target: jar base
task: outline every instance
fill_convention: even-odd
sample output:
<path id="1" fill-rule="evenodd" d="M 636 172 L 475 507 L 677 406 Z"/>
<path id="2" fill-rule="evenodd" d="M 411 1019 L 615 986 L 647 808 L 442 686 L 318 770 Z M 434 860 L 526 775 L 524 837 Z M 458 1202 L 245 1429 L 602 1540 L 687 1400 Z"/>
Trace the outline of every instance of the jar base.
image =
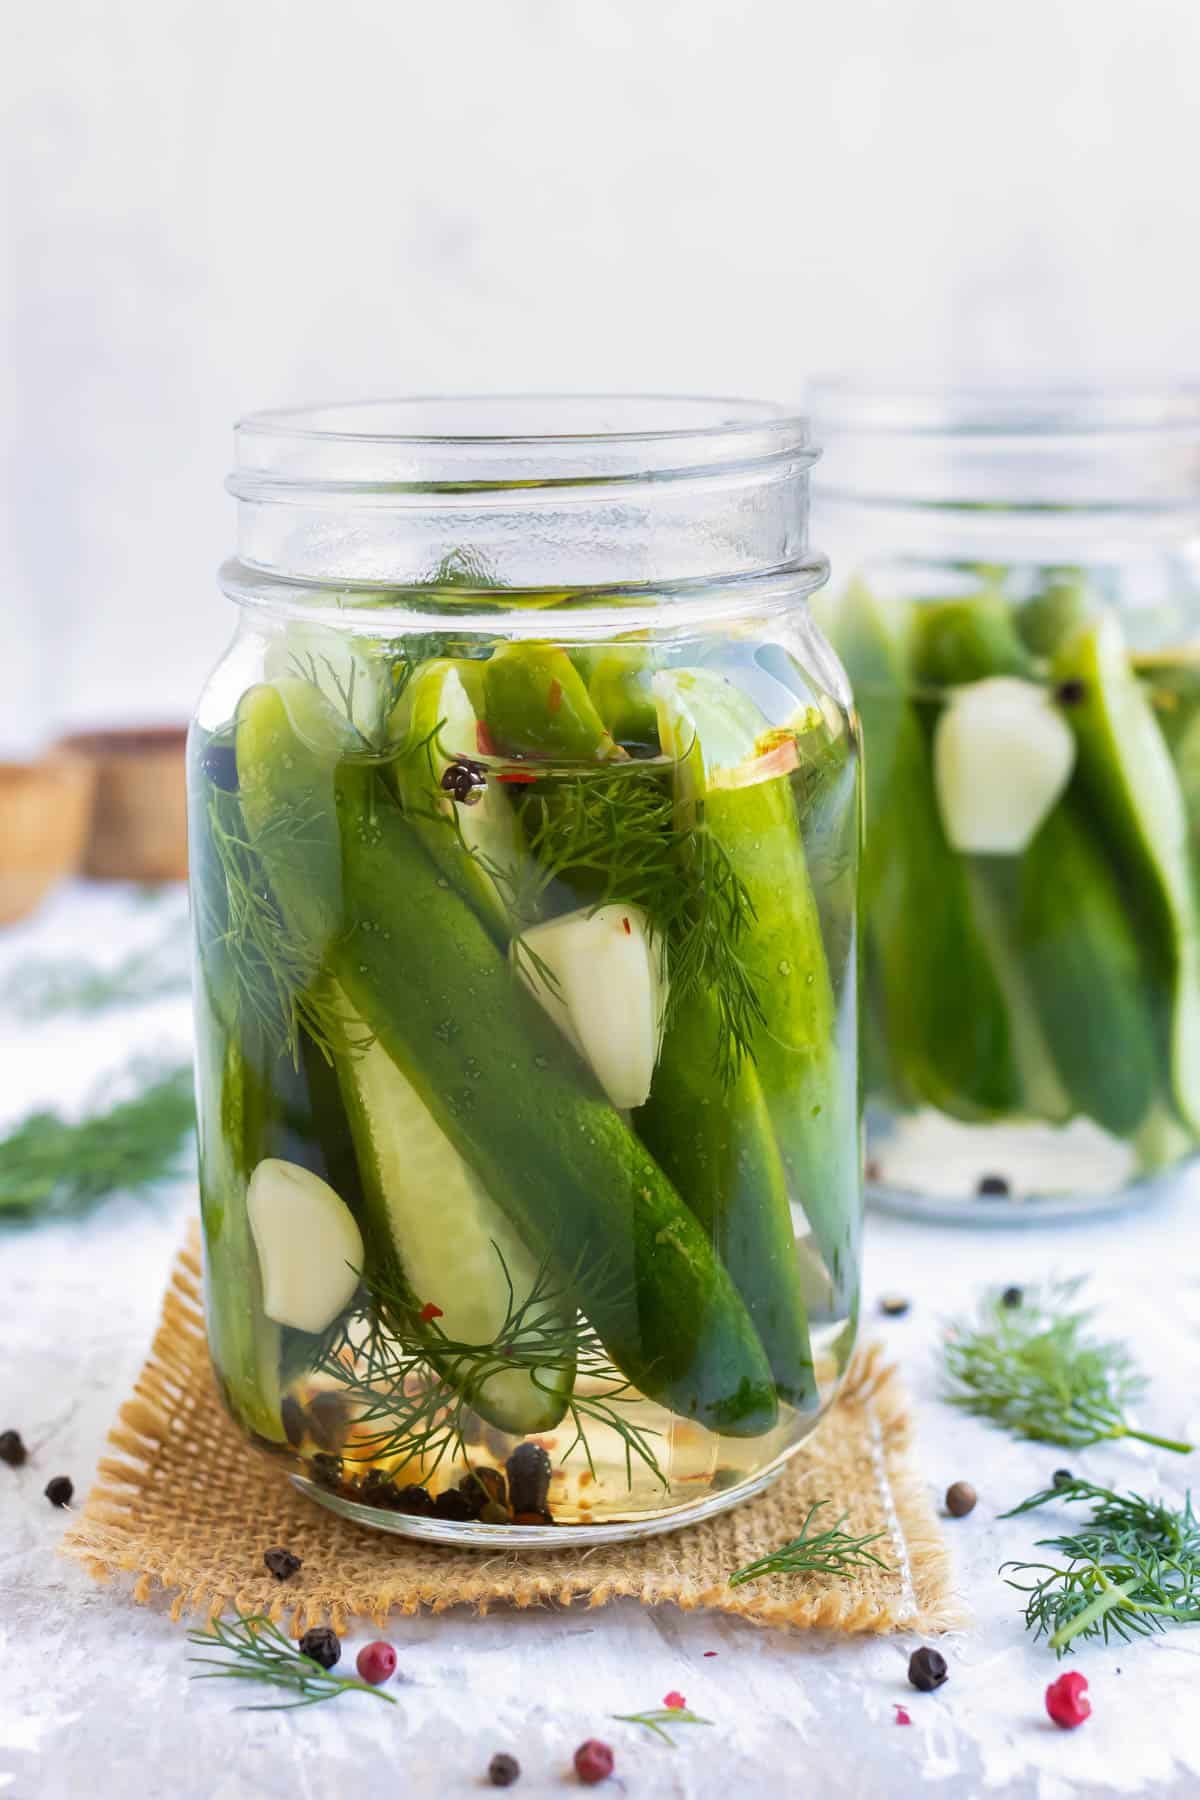
<path id="1" fill-rule="evenodd" d="M 1132 1148 L 1079 1119 L 1061 1128 L 1015 1122 L 985 1126 L 958 1123 L 930 1110 L 905 1115 L 868 1114 L 866 1199 L 876 1210 L 938 1223 L 1015 1227 L 1107 1215 L 1152 1203 L 1169 1179 L 1197 1158 L 1193 1150 L 1161 1170 L 1139 1171 Z"/>
<path id="2" fill-rule="evenodd" d="M 631 1541 L 672 1532 L 718 1515 L 763 1492 L 777 1480 L 799 1444 L 794 1444 L 756 1475 L 730 1489 L 716 1491 L 657 1514 L 593 1524 L 518 1525 L 452 1521 L 440 1518 L 393 1512 L 352 1501 L 293 1472 L 290 1479 L 298 1491 L 342 1517 L 384 1532 L 460 1549 L 497 1550 L 565 1550 Z"/>

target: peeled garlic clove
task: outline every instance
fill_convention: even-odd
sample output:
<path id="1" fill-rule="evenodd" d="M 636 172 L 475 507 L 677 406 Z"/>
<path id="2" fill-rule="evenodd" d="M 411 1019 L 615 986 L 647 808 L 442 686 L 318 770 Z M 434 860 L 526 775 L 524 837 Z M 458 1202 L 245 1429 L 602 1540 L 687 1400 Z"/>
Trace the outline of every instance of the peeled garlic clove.
<path id="1" fill-rule="evenodd" d="M 363 1243 L 358 1226 L 348 1207 L 328 1183 L 304 1167 L 281 1159 L 267 1158 L 257 1165 L 249 1182 L 246 1205 L 260 1267 L 264 1313 L 277 1323 L 310 1333 L 322 1332 L 348 1304 L 356 1289 L 363 1262 Z"/>
<path id="2" fill-rule="evenodd" d="M 943 824 L 950 846 L 963 854 L 1017 855 L 1023 852 L 1067 786 L 1076 755 L 1075 738 L 1044 687 L 1018 678 L 999 676 L 956 688 L 937 722 L 933 746 L 935 784 Z"/>

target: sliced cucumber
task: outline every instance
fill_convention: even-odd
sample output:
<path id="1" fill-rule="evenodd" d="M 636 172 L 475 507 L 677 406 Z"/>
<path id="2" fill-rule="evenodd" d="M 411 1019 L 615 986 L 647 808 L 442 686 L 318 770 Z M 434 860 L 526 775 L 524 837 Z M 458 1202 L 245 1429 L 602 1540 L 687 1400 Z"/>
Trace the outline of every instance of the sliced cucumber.
<path id="1" fill-rule="evenodd" d="M 1094 827 L 1107 838 L 1140 921 L 1145 946 L 1169 995 L 1169 1015 L 1163 1030 L 1171 1091 L 1180 1116 L 1190 1129 L 1200 1133 L 1200 953 L 1187 815 L 1176 771 L 1159 726 L 1139 682 L 1129 668 L 1123 636 L 1115 618 L 1108 613 L 1069 639 L 1054 660 L 1054 676 L 1079 696 L 1066 712 L 1079 744 L 1079 783 L 1091 809 Z"/>
<path id="2" fill-rule="evenodd" d="M 1010 676 L 995 676 L 958 687 L 938 717 L 933 740 L 933 764 L 941 818 L 948 843 L 960 853 L 980 855 L 1018 855 L 1025 849 L 1067 786 L 1075 758 L 1075 739 L 1043 686 Z"/>
<path id="3" fill-rule="evenodd" d="M 1058 1071 L 1075 1107 L 1118 1138 L 1134 1135 L 1146 1118 L 1157 1093 L 1158 1071 L 1152 976 L 1144 961 L 1108 858 L 1097 844 L 1091 826 L 1068 799 L 1053 810 L 1021 861 L 1017 915 L 1017 949 Z"/>
<path id="4" fill-rule="evenodd" d="M 528 929 L 513 947 L 514 966 L 544 1008 L 594 1072 L 613 1105 L 622 1111 L 642 1106 L 649 1093 L 661 1042 L 667 987 L 663 950 L 652 938 L 644 911 L 632 905 L 612 904 L 567 914 Z"/>
<path id="5" fill-rule="evenodd" d="M 522 642 L 503 645 L 486 664 L 487 724 L 497 751 L 510 756 L 590 762 L 624 759 L 627 753 L 617 744 L 602 720 L 577 668 L 564 650 L 543 642 Z"/>
<path id="6" fill-rule="evenodd" d="M 797 746 L 780 742 L 753 701 L 720 676 L 706 670 L 675 670 L 654 676 L 661 744 L 676 760 L 677 807 L 684 822 L 698 822 L 721 847 L 744 886 L 755 915 L 743 955 L 756 981 L 764 1018 L 753 1039 L 752 1056 L 795 1202 L 803 1209 L 840 1298 L 848 1298 L 855 1286 L 860 1205 L 855 1090 L 839 1060 L 834 997 L 792 789 Z"/>
<path id="7" fill-rule="evenodd" d="M 604 725 L 620 745 L 647 753 L 658 752 L 657 712 L 652 686 L 655 660 L 652 652 L 644 645 L 613 645 L 599 650 L 591 661 L 587 678 L 589 695 Z"/>
<path id="8" fill-rule="evenodd" d="M 375 1246 L 384 1245 L 418 1302 L 438 1305 L 444 1334 L 459 1343 L 487 1345 L 500 1339 L 507 1321 L 525 1305 L 544 1271 L 434 1120 L 406 1077 L 376 1040 L 364 1053 L 338 1058 L 338 1071 L 354 1137 Z M 562 1419 L 573 1384 L 573 1362 L 532 1373 L 523 1368 L 494 1374 L 469 1392 L 473 1410 L 501 1429 L 519 1436 L 551 1429 Z M 537 1300 L 529 1317 L 561 1343 L 569 1343 L 570 1316 Z M 442 1370 L 451 1381 L 470 1382 L 470 1364 Z"/>
<path id="9" fill-rule="evenodd" d="M 479 713 L 468 690 L 468 683 L 481 694 L 484 664 L 439 659 L 423 664 L 410 682 L 389 723 L 389 738 L 401 747 L 388 766 L 389 776 L 427 850 L 453 883 L 465 894 L 502 942 L 510 933 L 507 899 L 523 852 L 518 821 L 502 785 L 493 780 L 472 791 L 471 804 L 459 804 L 441 787 L 443 773 L 455 757 L 479 755 Z"/>
<path id="10" fill-rule="evenodd" d="M 345 909 L 337 932 L 325 943 L 330 975 L 525 1242 L 553 1263 L 620 1368 L 644 1394 L 721 1432 L 751 1436 L 771 1429 L 778 1411 L 766 1357 L 742 1302 L 699 1225 L 531 995 L 513 977 L 502 952 L 467 903 L 439 879 L 437 870 L 374 768 L 344 761 L 329 770 L 290 723 L 282 695 L 261 686 L 243 698 L 238 715 L 239 757 L 261 773 L 248 823 L 265 859 L 308 794 L 336 785 Z M 312 910 L 303 872 L 289 856 L 271 875 L 281 905 L 294 930 L 325 921 Z M 453 1271 L 454 1246 L 446 1244 L 447 1269 Z"/>
<path id="11" fill-rule="evenodd" d="M 248 1185 L 246 1205 L 262 1278 L 263 1310 L 268 1318 L 302 1333 L 315 1334 L 325 1331 L 349 1303 L 356 1290 L 363 1263 L 362 1236 L 349 1208 L 326 1181 L 302 1166 L 273 1156 L 258 1163 Z"/>
<path id="12" fill-rule="evenodd" d="M 1033 983 L 1022 953 L 1017 921 L 1021 864 L 1012 858 L 978 857 L 966 862 L 967 880 L 974 920 L 990 955 L 1008 1010 L 1013 1058 L 1021 1089 L 1019 1111 L 1027 1117 L 1058 1125 L 1069 1121 L 1076 1107 L 1063 1084 L 1041 1024 Z"/>

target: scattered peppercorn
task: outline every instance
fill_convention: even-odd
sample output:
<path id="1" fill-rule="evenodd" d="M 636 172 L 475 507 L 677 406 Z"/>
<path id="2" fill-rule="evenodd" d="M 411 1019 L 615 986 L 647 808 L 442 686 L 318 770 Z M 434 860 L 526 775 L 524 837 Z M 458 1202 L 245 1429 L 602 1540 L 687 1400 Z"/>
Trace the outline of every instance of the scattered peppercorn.
<path id="1" fill-rule="evenodd" d="M 394 1503 L 398 1511 L 417 1516 L 432 1516 L 435 1511 L 435 1504 L 427 1489 L 421 1485 L 411 1484 L 402 1488 L 396 1493 Z"/>
<path id="2" fill-rule="evenodd" d="M 1001 1304 L 1008 1309 L 1017 1309 L 1023 1304 L 1023 1290 L 1017 1286 L 1008 1286 L 1001 1295 Z"/>
<path id="3" fill-rule="evenodd" d="M 322 1451 L 333 1454 L 340 1450 L 344 1442 L 349 1419 L 349 1410 L 344 1396 L 333 1391 L 318 1393 L 310 1402 L 308 1408 L 308 1423 L 311 1434 Z"/>
<path id="4" fill-rule="evenodd" d="M 879 1304 L 879 1311 L 886 1316 L 893 1317 L 903 1316 L 910 1310 L 911 1302 L 904 1296 L 888 1294 L 881 1297 Z"/>
<path id="5" fill-rule="evenodd" d="M 305 1435 L 306 1423 L 305 1409 L 295 1396 L 289 1394 L 282 1399 L 280 1411 L 281 1421 L 288 1443 L 294 1447 L 298 1446 Z"/>
<path id="6" fill-rule="evenodd" d="M 315 1452 L 310 1459 L 310 1468 L 312 1479 L 319 1485 L 329 1488 L 336 1488 L 340 1485 L 342 1476 L 342 1461 L 340 1457 L 324 1452 Z"/>
<path id="7" fill-rule="evenodd" d="M 510 1501 L 515 1513 L 541 1512 L 545 1510 L 551 1474 L 551 1459 L 542 1447 L 532 1442 L 525 1442 L 518 1446 L 507 1459 L 506 1467 L 508 1476 Z"/>
<path id="8" fill-rule="evenodd" d="M 299 1640 L 299 1651 L 327 1670 L 336 1665 L 341 1656 L 341 1643 L 335 1632 L 328 1626 L 311 1627 Z"/>
<path id="9" fill-rule="evenodd" d="M 498 1787 L 507 1787 L 513 1785 L 520 1777 L 520 1765 L 516 1758 L 510 1754 L 501 1752 L 492 1757 L 488 1769 L 488 1778 L 491 1785 Z"/>
<path id="10" fill-rule="evenodd" d="M 934 1691 L 948 1679 L 948 1665 L 940 1653 L 928 1647 L 922 1647 L 912 1653 L 908 1667 L 908 1680 L 913 1687 L 924 1692 Z"/>
<path id="11" fill-rule="evenodd" d="M 504 1475 L 501 1470 L 486 1466 L 482 1466 L 468 1472 L 459 1483 L 460 1490 L 468 1494 L 474 1489 L 481 1489 L 485 1500 L 492 1500 L 504 1504 L 507 1500 L 507 1487 Z"/>
<path id="12" fill-rule="evenodd" d="M 28 1452 L 18 1431 L 10 1428 L 0 1432 L 0 1461 L 13 1468 L 22 1466 L 27 1459 Z"/>
<path id="13" fill-rule="evenodd" d="M 63 1474 L 52 1478 L 47 1484 L 44 1490 L 45 1497 L 55 1506 L 61 1508 L 68 1506 L 73 1496 L 74 1488 L 72 1480 Z"/>
<path id="14" fill-rule="evenodd" d="M 381 1685 L 394 1675 L 397 1664 L 397 1655 L 393 1646 L 386 1641 L 378 1640 L 367 1645 L 357 1654 L 356 1665 L 359 1678 L 373 1685 Z"/>
<path id="15" fill-rule="evenodd" d="M 1046 1711 L 1054 1723 L 1064 1729 L 1075 1729 L 1091 1715 L 1092 1707 L 1086 1696 L 1089 1681 L 1078 1671 L 1069 1671 L 1059 1677 L 1047 1687 L 1045 1694 Z"/>
<path id="16" fill-rule="evenodd" d="M 1009 1195 L 1011 1191 L 1010 1184 L 1006 1177 L 996 1174 L 987 1174 L 980 1178 L 978 1183 L 977 1192 L 980 1197 L 1003 1197 Z"/>
<path id="17" fill-rule="evenodd" d="M 1071 707 L 1080 704 L 1086 696 L 1086 684 L 1082 679 L 1072 678 L 1064 681 L 1058 685 L 1055 691 L 1055 697 L 1060 705 Z"/>
<path id="18" fill-rule="evenodd" d="M 668 1710 L 686 1710 L 686 1698 L 677 1690 L 672 1690 L 664 1696 L 662 1704 Z"/>
<path id="19" fill-rule="evenodd" d="M 357 1487 L 357 1498 L 365 1504 L 389 1508 L 395 1508 L 397 1496 L 393 1479 L 387 1471 L 377 1468 L 371 1468 L 363 1476 Z"/>
<path id="20" fill-rule="evenodd" d="M 580 1745 L 574 1753 L 574 1765 L 579 1781 L 586 1785 L 594 1785 L 608 1778 L 613 1773 L 614 1757 L 611 1748 L 599 1740 L 589 1739 Z"/>
<path id="21" fill-rule="evenodd" d="M 450 1489 L 440 1492 L 434 1502 L 433 1515 L 444 1520 L 456 1522 L 472 1522 L 477 1516 L 476 1510 L 468 1498 L 456 1489 Z"/>
<path id="22" fill-rule="evenodd" d="M 264 1553 L 263 1561 L 268 1570 L 281 1582 L 286 1580 L 299 1571 L 302 1565 L 301 1559 L 286 1548 L 272 1547 Z"/>
<path id="23" fill-rule="evenodd" d="M 1059 1468 L 1054 1471 L 1052 1484 L 1056 1489 L 1069 1485 L 1074 1479 L 1072 1472 L 1066 1468 Z"/>
<path id="24" fill-rule="evenodd" d="M 910 1726 L 912 1722 L 911 1716 L 906 1707 L 893 1702 L 896 1717 L 894 1723 L 899 1726 Z"/>
<path id="25" fill-rule="evenodd" d="M 964 1517 L 974 1510 L 977 1503 L 977 1492 L 969 1482 L 959 1481 L 952 1484 L 947 1490 L 945 1497 L 945 1503 L 948 1513 L 954 1517 Z"/>

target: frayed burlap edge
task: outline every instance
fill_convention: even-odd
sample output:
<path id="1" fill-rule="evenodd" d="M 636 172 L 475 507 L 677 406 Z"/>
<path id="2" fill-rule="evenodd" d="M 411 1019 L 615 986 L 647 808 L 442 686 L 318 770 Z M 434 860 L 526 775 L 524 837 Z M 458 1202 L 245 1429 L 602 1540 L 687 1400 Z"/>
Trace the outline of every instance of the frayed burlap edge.
<path id="1" fill-rule="evenodd" d="M 100 1581 L 129 1576 L 134 1601 L 169 1600 L 171 1618 L 265 1611 L 296 1634 L 326 1619 L 341 1631 L 355 1615 L 382 1624 L 389 1613 L 440 1612 L 454 1606 L 601 1605 L 618 1598 L 722 1612 L 760 1625 L 846 1632 L 947 1631 L 966 1622 L 927 1485 L 911 1459 L 913 1426 L 909 1401 L 896 1371 L 874 1344 L 855 1357 L 836 1407 L 764 1494 L 715 1518 L 649 1540 L 575 1550 L 502 1552 L 460 1551 L 365 1529 L 318 1508 L 298 1493 L 277 1466 L 248 1453 L 221 1405 L 212 1377 L 201 1310 L 198 1235 L 193 1231 L 173 1270 L 150 1355 L 108 1438 L 117 1455 L 102 1458 L 95 1483 L 62 1548 Z M 853 1578 L 776 1576 L 731 1589 L 727 1575 L 793 1537 L 814 1499 L 830 1500 L 855 1535 L 882 1529 L 888 1535 L 877 1546 L 890 1568 L 865 1570 Z M 301 1571 L 282 1588 L 263 1568 L 262 1551 L 279 1543 L 302 1557 Z"/>

